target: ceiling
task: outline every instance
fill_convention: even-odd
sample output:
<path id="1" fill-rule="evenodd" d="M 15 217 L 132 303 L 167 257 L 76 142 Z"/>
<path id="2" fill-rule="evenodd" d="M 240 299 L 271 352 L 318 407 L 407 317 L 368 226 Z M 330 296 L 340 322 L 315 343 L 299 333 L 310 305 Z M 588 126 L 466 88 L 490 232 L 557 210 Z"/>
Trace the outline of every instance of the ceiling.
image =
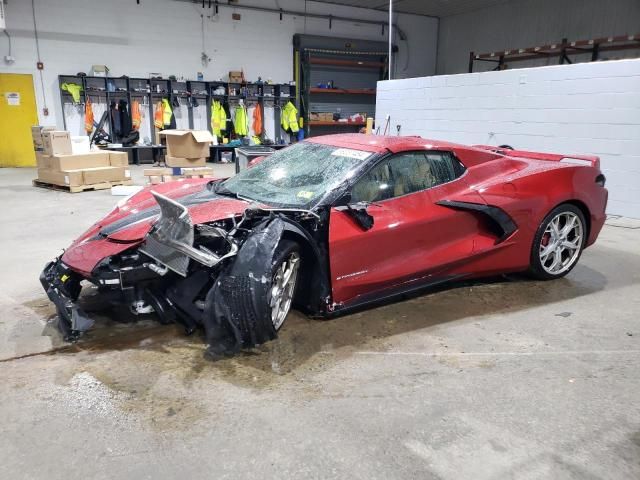
<path id="1" fill-rule="evenodd" d="M 443 17 L 467 12 L 484 8 L 495 4 L 504 3 L 510 0 L 393 0 L 393 8 L 395 12 L 416 14 L 439 17 Z M 343 5 L 387 11 L 389 2 L 385 0 L 313 0 L 323 3 L 331 3 Z"/>

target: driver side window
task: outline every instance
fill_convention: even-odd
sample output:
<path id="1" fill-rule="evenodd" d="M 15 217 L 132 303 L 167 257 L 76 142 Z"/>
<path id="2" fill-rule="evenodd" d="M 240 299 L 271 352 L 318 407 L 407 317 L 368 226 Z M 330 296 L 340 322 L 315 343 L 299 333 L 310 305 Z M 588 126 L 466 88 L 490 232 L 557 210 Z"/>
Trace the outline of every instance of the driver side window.
<path id="1" fill-rule="evenodd" d="M 464 172 L 464 168 L 450 152 L 408 152 L 393 156 L 381 162 L 375 166 L 359 179 L 352 189 L 352 202 L 376 202 L 405 195 L 427 189 L 453 180 L 458 177 Z"/>

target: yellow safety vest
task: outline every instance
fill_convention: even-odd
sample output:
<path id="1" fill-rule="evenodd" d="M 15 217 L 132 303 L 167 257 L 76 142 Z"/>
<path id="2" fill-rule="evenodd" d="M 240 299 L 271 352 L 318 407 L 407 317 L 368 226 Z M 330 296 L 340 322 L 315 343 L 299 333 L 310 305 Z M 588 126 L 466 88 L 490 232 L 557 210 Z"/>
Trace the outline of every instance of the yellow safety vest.
<path id="1" fill-rule="evenodd" d="M 297 117 L 298 111 L 291 101 L 288 101 L 284 108 L 282 109 L 281 114 L 281 125 L 284 130 L 288 132 L 297 133 L 299 129 L 298 121 Z"/>
<path id="2" fill-rule="evenodd" d="M 162 101 L 163 113 L 163 121 L 165 126 L 167 126 L 171 124 L 171 117 L 173 113 L 170 103 L 168 99 L 163 99 Z"/>
<path id="3" fill-rule="evenodd" d="M 221 137 L 223 132 L 226 130 L 226 113 L 221 103 L 217 100 L 213 100 L 211 108 L 211 129 L 214 135 Z"/>
<path id="4" fill-rule="evenodd" d="M 81 85 L 73 83 L 63 83 L 61 86 L 61 90 L 66 91 L 71 94 L 74 103 L 79 103 L 80 99 L 80 92 L 83 90 Z"/>
<path id="5" fill-rule="evenodd" d="M 235 107 L 234 129 L 237 135 L 243 137 L 248 134 L 248 122 L 246 109 L 243 105 L 239 105 Z"/>

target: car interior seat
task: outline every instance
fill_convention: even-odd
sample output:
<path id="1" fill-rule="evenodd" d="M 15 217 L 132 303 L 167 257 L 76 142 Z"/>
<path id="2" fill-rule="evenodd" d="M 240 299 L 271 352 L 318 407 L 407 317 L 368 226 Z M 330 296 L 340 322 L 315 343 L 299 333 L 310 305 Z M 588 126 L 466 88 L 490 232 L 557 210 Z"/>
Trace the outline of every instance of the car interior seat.
<path id="1" fill-rule="evenodd" d="M 352 193 L 353 199 L 357 201 L 365 201 L 372 202 L 385 199 L 391 197 L 391 182 L 392 184 L 390 169 L 388 164 L 384 163 L 371 171 L 362 179 L 354 185 Z"/>

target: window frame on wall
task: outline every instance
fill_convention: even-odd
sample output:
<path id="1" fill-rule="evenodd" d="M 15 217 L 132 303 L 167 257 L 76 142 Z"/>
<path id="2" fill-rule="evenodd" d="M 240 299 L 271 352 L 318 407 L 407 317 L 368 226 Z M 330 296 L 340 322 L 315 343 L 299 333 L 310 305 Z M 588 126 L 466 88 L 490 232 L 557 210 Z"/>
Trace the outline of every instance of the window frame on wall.
<path id="1" fill-rule="evenodd" d="M 399 152 L 385 156 L 361 174 L 353 183 L 350 188 L 351 198 L 352 203 L 364 202 L 367 203 L 379 203 L 400 198 L 429 190 L 455 181 L 464 176 L 467 170 L 463 163 L 458 159 L 452 151 L 444 150 L 407 150 L 409 151 Z M 437 179 L 434 178 L 435 182 L 429 185 L 423 185 L 410 191 L 399 194 L 395 194 L 396 187 L 395 183 L 389 187 L 394 191 L 391 196 L 380 199 L 368 199 L 357 198 L 356 192 L 359 184 L 367 179 L 367 177 L 380 168 L 399 158 L 414 156 L 422 157 L 429 167 L 429 173 L 433 176 L 434 168 L 434 161 L 443 160 L 450 162 L 449 178 L 445 179 L 441 178 Z M 439 159 L 429 158 L 439 155 Z M 440 168 L 438 173 L 443 173 Z"/>

